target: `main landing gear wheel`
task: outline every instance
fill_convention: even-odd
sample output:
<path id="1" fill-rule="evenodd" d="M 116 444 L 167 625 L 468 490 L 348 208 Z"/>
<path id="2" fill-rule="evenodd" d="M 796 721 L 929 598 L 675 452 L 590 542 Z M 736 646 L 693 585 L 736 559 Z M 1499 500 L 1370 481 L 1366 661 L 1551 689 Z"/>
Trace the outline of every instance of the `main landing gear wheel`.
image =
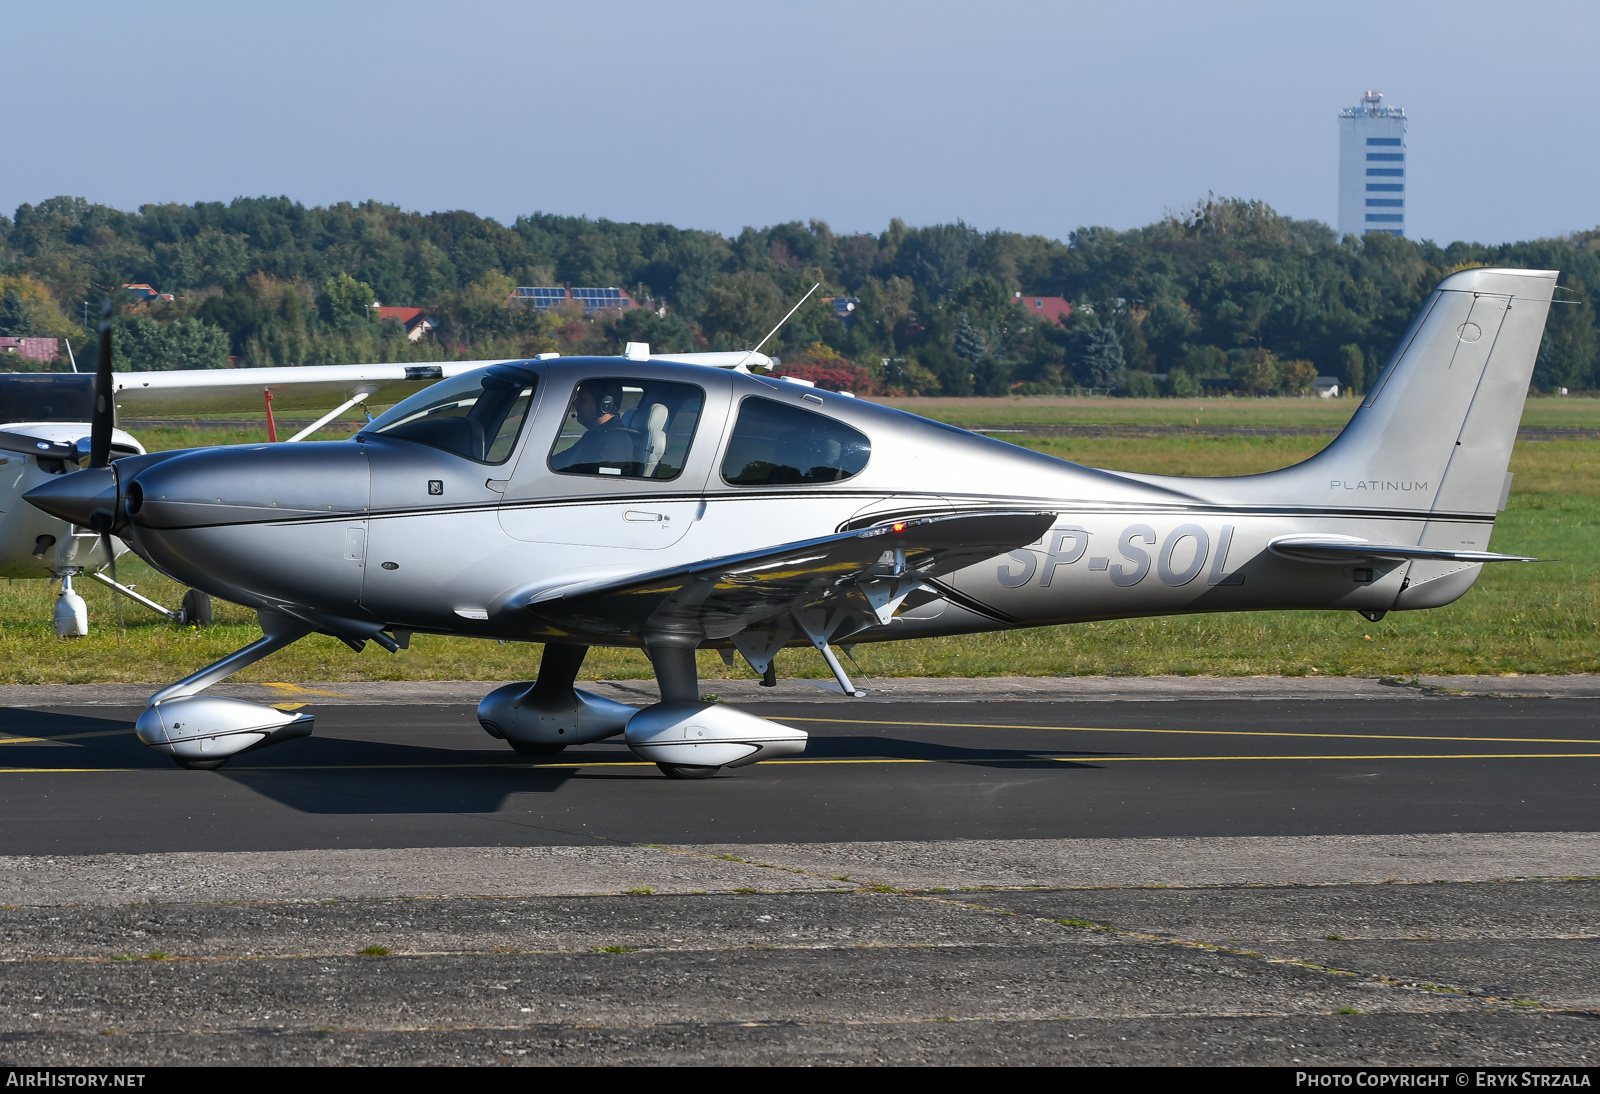
<path id="1" fill-rule="evenodd" d="M 209 625 L 213 622 L 212 602 L 209 595 L 199 590 L 190 588 L 183 596 L 181 608 L 184 622 L 193 625 Z"/>
<path id="2" fill-rule="evenodd" d="M 531 756 L 552 756 L 560 754 L 565 748 L 565 744 L 536 743 L 532 742 L 520 742 L 508 740 L 510 747 L 520 755 Z"/>
<path id="3" fill-rule="evenodd" d="M 665 776 L 670 779 L 691 780 L 709 779 L 717 774 L 721 770 L 721 766 L 689 765 L 658 762 L 658 766 Z"/>
<path id="4" fill-rule="evenodd" d="M 175 764 L 187 770 L 214 770 L 222 767 L 227 761 L 228 757 L 214 759 L 196 760 L 173 757 Z"/>

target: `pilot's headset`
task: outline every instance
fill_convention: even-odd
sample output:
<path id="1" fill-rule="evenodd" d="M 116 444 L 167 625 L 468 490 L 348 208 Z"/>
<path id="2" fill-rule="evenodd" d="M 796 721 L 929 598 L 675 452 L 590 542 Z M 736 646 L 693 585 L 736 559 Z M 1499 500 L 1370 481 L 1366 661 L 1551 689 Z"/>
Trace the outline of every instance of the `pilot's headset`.
<path id="1" fill-rule="evenodd" d="M 605 385 L 598 394 L 596 405 L 599 417 L 614 416 L 621 413 L 622 393 L 619 385 Z"/>

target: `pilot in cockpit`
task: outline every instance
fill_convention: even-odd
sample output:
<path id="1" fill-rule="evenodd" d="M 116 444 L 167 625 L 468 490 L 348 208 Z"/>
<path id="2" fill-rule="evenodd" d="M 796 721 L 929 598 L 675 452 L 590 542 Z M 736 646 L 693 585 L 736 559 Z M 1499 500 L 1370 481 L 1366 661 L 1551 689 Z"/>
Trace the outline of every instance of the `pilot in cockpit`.
<path id="1" fill-rule="evenodd" d="M 561 463 L 569 469 L 613 467 L 619 468 L 635 463 L 635 432 L 624 427 L 621 413 L 623 396 L 622 385 L 616 382 L 590 381 L 580 385 L 575 395 L 572 410 L 574 416 L 586 431 L 571 448 L 562 453 Z"/>

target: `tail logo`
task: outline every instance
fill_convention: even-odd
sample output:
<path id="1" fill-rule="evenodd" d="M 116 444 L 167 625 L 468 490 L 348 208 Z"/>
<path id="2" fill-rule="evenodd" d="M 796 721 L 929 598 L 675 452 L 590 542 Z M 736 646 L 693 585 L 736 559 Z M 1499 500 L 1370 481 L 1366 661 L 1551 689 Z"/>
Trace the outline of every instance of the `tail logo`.
<path id="1" fill-rule="evenodd" d="M 1388 492 L 1428 492 L 1429 486 L 1427 481 L 1358 480 L 1352 481 L 1335 479 L 1330 481 L 1330 490 L 1360 491 L 1364 490 Z"/>

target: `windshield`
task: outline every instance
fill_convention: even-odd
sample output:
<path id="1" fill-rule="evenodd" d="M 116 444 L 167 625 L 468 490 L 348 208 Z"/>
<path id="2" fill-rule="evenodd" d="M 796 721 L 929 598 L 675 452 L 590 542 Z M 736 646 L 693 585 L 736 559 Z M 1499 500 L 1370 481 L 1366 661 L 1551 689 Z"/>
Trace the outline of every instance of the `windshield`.
<path id="1" fill-rule="evenodd" d="M 398 404 L 368 424 L 357 438 L 379 435 L 417 442 L 488 464 L 502 464 L 510 457 L 531 406 L 537 378 L 530 372 L 514 366 L 498 365 L 439 382 Z"/>

